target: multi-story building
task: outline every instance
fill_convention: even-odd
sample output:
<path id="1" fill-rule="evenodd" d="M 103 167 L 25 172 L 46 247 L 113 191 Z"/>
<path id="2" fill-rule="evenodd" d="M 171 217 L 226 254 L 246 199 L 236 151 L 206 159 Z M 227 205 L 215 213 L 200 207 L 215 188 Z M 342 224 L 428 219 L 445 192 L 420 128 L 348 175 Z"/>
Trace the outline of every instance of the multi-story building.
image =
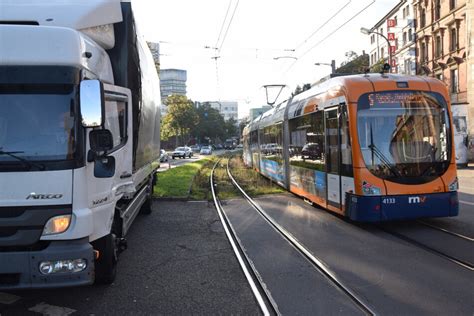
<path id="1" fill-rule="evenodd" d="M 250 121 L 252 121 L 260 115 L 271 109 L 271 106 L 266 105 L 258 108 L 251 108 L 249 111 L 249 115 Z"/>
<path id="2" fill-rule="evenodd" d="M 392 67 L 391 71 L 395 73 L 407 74 L 412 75 L 416 74 L 416 65 L 415 32 L 415 25 L 413 5 L 413 0 L 402 0 L 379 21 L 370 30 L 369 37 L 370 41 L 369 60 L 370 68 L 376 64 L 389 62 Z M 389 60 L 390 54 L 392 60 Z"/>
<path id="3" fill-rule="evenodd" d="M 167 114 L 167 108 L 164 101 L 168 96 L 173 95 L 182 95 L 186 96 L 186 91 L 187 71 L 179 69 L 162 69 L 159 74 L 160 76 L 160 86 L 162 102 L 165 106 L 162 106 L 162 114 Z"/>
<path id="4" fill-rule="evenodd" d="M 467 45 L 467 60 L 466 58 L 467 66 L 467 101 L 470 106 L 468 106 L 468 114 L 469 122 L 468 129 L 470 137 L 471 150 L 470 153 L 472 154 L 471 159 L 474 159 L 474 0 L 468 0 L 466 6 L 466 13 Z"/>
<path id="5" fill-rule="evenodd" d="M 226 121 L 232 118 L 233 119 L 237 122 L 238 118 L 238 102 L 234 101 L 203 101 L 201 102 L 196 102 L 196 107 L 198 107 L 205 104 L 208 104 L 213 108 L 219 111 L 219 112 L 223 117 Z"/>
<path id="6" fill-rule="evenodd" d="M 148 45 L 152 54 L 154 60 L 155 66 L 159 74 L 160 68 L 160 48 L 159 43 L 149 42 L 148 41 Z"/>
<path id="7" fill-rule="evenodd" d="M 456 148 L 460 151 L 462 144 L 467 136 L 468 116 L 468 103 L 467 64 L 466 60 L 467 54 L 466 0 L 416 0 L 415 5 L 415 11 L 417 20 L 416 43 L 418 53 L 417 60 L 419 65 L 417 74 L 432 76 L 444 81 L 448 85 L 452 107 Z"/>

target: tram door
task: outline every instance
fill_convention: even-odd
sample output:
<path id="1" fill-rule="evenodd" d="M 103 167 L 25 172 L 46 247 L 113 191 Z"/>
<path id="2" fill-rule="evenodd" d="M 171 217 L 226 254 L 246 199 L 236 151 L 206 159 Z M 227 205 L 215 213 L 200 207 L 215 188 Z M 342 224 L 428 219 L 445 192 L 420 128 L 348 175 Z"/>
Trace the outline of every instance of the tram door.
<path id="1" fill-rule="evenodd" d="M 327 202 L 328 206 L 337 207 L 335 208 L 341 209 L 341 187 L 340 164 L 340 133 L 338 108 L 325 110 L 325 128 L 326 146 L 325 153 L 327 177 Z"/>

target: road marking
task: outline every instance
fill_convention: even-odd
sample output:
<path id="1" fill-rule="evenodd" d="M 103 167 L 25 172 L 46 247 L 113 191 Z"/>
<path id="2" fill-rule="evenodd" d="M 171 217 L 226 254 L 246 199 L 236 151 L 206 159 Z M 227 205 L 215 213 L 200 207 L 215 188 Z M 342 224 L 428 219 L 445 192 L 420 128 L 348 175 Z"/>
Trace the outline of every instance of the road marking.
<path id="1" fill-rule="evenodd" d="M 9 305 L 14 303 L 20 299 L 21 297 L 12 294 L 1 292 L 0 293 L 0 304 L 4 304 Z"/>
<path id="2" fill-rule="evenodd" d="M 474 202 L 463 201 L 461 200 L 458 202 L 469 205 L 474 205 Z"/>
<path id="3" fill-rule="evenodd" d="M 29 307 L 29 311 L 40 313 L 43 315 L 52 316 L 66 316 L 76 312 L 76 310 L 64 307 L 55 306 L 47 304 L 43 302 L 40 303 L 30 308 Z"/>

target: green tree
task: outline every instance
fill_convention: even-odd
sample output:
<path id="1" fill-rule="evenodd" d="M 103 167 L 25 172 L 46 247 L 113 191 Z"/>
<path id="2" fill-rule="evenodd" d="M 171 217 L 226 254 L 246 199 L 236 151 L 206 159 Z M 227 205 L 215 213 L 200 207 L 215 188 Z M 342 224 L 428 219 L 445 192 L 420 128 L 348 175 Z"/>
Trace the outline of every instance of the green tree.
<path id="1" fill-rule="evenodd" d="M 229 138 L 233 137 L 238 136 L 239 131 L 238 129 L 237 122 L 235 119 L 231 118 L 225 122 L 226 136 L 225 138 Z"/>
<path id="2" fill-rule="evenodd" d="M 198 123 L 191 131 L 192 135 L 196 137 L 199 142 L 204 142 L 205 138 L 214 139 L 221 138 L 221 139 L 225 137 L 225 122 L 223 117 L 218 110 L 213 108 L 209 103 L 203 103 L 196 111 L 198 118 Z"/>
<path id="3" fill-rule="evenodd" d="M 181 95 L 169 95 L 165 101 L 167 108 L 167 113 L 163 119 L 162 134 L 166 139 L 173 136 L 176 136 L 176 145 L 185 143 L 190 130 L 198 124 L 199 119 L 192 101 Z"/>
<path id="4" fill-rule="evenodd" d="M 340 67 L 336 69 L 335 73 L 346 74 L 355 74 L 364 73 L 369 67 L 369 58 L 368 54 L 359 55 L 353 51 L 345 52 L 346 61 L 342 62 Z"/>

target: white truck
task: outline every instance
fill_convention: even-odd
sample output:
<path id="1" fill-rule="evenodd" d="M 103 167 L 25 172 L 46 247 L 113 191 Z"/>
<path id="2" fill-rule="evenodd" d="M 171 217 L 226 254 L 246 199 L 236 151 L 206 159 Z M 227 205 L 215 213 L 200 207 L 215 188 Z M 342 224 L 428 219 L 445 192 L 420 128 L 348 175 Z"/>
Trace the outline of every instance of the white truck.
<path id="1" fill-rule="evenodd" d="M 51 0 L 47 1 L 25 0 L 0 0 L 0 289 L 60 287 L 90 284 L 94 282 L 110 283 L 115 279 L 118 254 L 126 245 L 124 238 L 138 212 L 150 212 L 152 191 L 160 152 L 160 104 L 159 81 L 152 56 L 144 39 L 137 33 L 131 3 L 118 0 Z"/>

